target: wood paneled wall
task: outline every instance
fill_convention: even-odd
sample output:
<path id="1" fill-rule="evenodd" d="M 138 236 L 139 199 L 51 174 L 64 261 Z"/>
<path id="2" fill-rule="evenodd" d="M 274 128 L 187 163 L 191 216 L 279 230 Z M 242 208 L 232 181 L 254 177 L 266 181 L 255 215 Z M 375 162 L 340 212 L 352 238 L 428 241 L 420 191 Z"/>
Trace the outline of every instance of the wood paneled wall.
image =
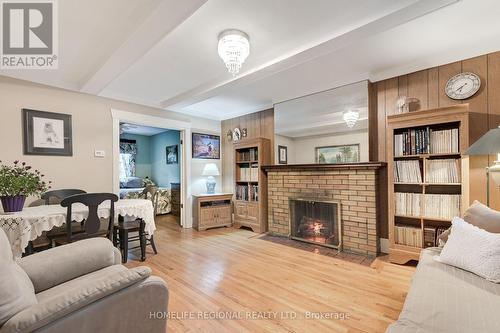
<path id="1" fill-rule="evenodd" d="M 371 108 L 370 116 L 378 115 L 376 119 L 370 119 L 370 156 L 372 161 L 387 161 L 385 140 L 386 130 L 386 116 L 395 113 L 397 97 L 403 95 L 416 100 L 411 105 L 411 111 L 454 105 L 462 103 L 469 103 L 470 111 L 484 115 L 484 117 L 475 117 L 470 125 L 471 129 L 471 144 L 490 129 L 500 125 L 500 52 L 493 53 L 400 76 L 373 83 L 372 93 L 376 95 L 376 101 Z M 463 101 L 458 101 L 448 98 L 445 93 L 445 86 L 450 77 L 461 72 L 473 72 L 480 76 L 482 84 L 480 90 L 473 97 Z M 495 160 L 496 156 L 488 157 L 470 157 L 470 163 L 471 167 L 470 172 L 471 181 L 470 196 L 471 200 L 486 201 L 486 181 L 485 168 Z M 500 189 L 491 182 L 491 207 L 500 210 Z"/>
<path id="2" fill-rule="evenodd" d="M 222 174 L 223 192 L 234 192 L 234 152 L 232 140 L 229 140 L 227 136 L 228 131 L 232 130 L 237 127 L 241 129 L 246 128 L 247 130 L 247 137 L 242 139 L 242 140 L 262 137 L 271 140 L 271 152 L 272 160 L 274 160 L 274 108 L 234 118 L 222 121 L 221 128 L 222 160 Z"/>

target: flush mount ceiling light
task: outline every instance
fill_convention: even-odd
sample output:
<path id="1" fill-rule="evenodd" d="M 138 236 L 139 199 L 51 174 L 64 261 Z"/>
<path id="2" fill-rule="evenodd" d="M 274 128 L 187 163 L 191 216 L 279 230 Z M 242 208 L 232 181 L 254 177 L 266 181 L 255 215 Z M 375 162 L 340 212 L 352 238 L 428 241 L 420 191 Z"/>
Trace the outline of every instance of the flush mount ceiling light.
<path id="1" fill-rule="evenodd" d="M 235 76 L 238 74 L 242 66 L 249 54 L 250 50 L 249 38 L 247 34 L 238 30 L 231 29 L 229 30 L 225 30 L 219 34 L 218 49 L 218 54 L 224 62 L 229 73 Z"/>
<path id="2" fill-rule="evenodd" d="M 343 118 L 349 128 L 350 128 L 354 127 L 356 123 L 359 118 L 359 112 L 355 110 L 348 110 L 343 113 Z"/>

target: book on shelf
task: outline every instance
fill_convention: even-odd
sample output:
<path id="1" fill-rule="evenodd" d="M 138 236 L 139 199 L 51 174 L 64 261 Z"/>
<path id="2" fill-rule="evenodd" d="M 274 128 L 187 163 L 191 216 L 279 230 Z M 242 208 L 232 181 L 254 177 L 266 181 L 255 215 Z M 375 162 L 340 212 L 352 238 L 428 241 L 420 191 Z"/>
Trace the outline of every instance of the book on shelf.
<path id="1" fill-rule="evenodd" d="M 449 228 L 445 226 L 431 227 L 433 226 L 428 226 L 424 228 L 424 247 L 432 247 L 439 246 L 439 239 L 438 239 L 441 234 Z"/>
<path id="2" fill-rule="evenodd" d="M 460 166 L 459 168 L 460 159 L 435 159 L 431 160 L 425 160 L 426 165 L 425 182 L 433 184 L 448 183 L 460 183 Z"/>
<path id="3" fill-rule="evenodd" d="M 457 194 L 425 194 L 424 197 L 425 199 L 423 217 L 436 218 L 450 220 L 457 216 L 460 216 L 461 195 Z"/>
<path id="4" fill-rule="evenodd" d="M 236 188 L 235 192 L 236 196 L 236 200 L 251 201 L 258 201 L 259 199 L 259 186 L 257 185 L 237 185 Z"/>
<path id="5" fill-rule="evenodd" d="M 401 216 L 431 218 L 450 220 L 460 215 L 460 211 L 461 195 L 457 194 L 425 194 L 417 193 L 395 192 L 395 215 Z"/>
<path id="6" fill-rule="evenodd" d="M 420 162 L 417 160 L 410 160 L 406 161 L 394 161 L 394 178 L 395 182 L 402 183 L 421 183 L 422 179 L 420 166 Z"/>
<path id="7" fill-rule="evenodd" d="M 395 238 L 395 243 L 397 244 L 415 247 L 422 247 L 422 231 L 420 227 L 411 226 L 405 225 L 396 225 L 394 234 Z"/>
<path id="8" fill-rule="evenodd" d="M 442 130 L 434 130 L 429 127 L 423 128 L 413 128 L 394 135 L 394 157 L 400 157 L 409 155 L 430 154 L 459 153 L 459 132 L 457 128 Z"/>
<path id="9" fill-rule="evenodd" d="M 396 192 L 395 195 L 395 214 L 401 216 L 410 216 L 417 217 L 421 216 L 422 209 L 421 204 L 422 206 L 422 198 L 423 194 L 418 193 L 414 193 Z"/>
<path id="10" fill-rule="evenodd" d="M 258 175 L 259 169 L 258 164 L 253 164 L 250 169 L 250 181 L 254 181 L 254 182 L 258 181 Z"/>
<path id="11" fill-rule="evenodd" d="M 256 148 L 249 148 L 251 149 L 240 150 L 239 153 L 239 160 L 240 162 L 251 161 L 257 161 L 258 159 L 258 149 Z"/>

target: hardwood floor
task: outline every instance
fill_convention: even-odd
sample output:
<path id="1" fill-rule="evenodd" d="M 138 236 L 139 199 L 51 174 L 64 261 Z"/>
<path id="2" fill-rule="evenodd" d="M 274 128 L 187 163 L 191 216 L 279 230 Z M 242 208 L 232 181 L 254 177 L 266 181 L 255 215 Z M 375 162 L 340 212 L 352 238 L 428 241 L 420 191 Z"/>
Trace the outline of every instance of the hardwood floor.
<path id="1" fill-rule="evenodd" d="M 370 267 L 332 257 L 321 255 L 260 239 L 258 235 L 246 230 L 227 228 L 214 229 L 200 232 L 180 228 L 172 217 L 168 215 L 157 218 L 157 229 L 155 239 L 159 254 L 154 256 L 149 246 L 146 263 L 130 260 L 127 266 L 132 267 L 142 265 L 150 266 L 155 274 L 166 280 L 170 289 L 169 313 L 172 318 L 168 322 L 168 332 L 274 332 L 384 332 L 387 326 L 398 318 L 415 267 L 394 265 L 377 258 Z M 315 312 L 314 319 L 305 319 L 306 312 Z M 211 318 L 205 319 L 198 317 L 203 315 Z M 256 317 L 251 319 L 244 319 L 248 316 Z"/>

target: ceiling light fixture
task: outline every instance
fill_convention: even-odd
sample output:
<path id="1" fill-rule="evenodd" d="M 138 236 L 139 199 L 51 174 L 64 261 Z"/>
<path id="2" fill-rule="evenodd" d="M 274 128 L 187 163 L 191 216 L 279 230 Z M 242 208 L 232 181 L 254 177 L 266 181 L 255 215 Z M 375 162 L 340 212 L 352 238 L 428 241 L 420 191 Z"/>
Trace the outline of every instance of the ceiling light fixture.
<path id="1" fill-rule="evenodd" d="M 355 110 L 348 110 L 343 113 L 343 118 L 349 128 L 350 128 L 354 127 L 356 123 L 359 118 L 359 112 Z"/>
<path id="2" fill-rule="evenodd" d="M 250 52 L 249 38 L 247 34 L 239 30 L 229 29 L 230 30 L 225 30 L 219 34 L 218 53 L 221 58 L 224 62 L 229 73 L 230 73 L 235 77 L 239 72 Z"/>

